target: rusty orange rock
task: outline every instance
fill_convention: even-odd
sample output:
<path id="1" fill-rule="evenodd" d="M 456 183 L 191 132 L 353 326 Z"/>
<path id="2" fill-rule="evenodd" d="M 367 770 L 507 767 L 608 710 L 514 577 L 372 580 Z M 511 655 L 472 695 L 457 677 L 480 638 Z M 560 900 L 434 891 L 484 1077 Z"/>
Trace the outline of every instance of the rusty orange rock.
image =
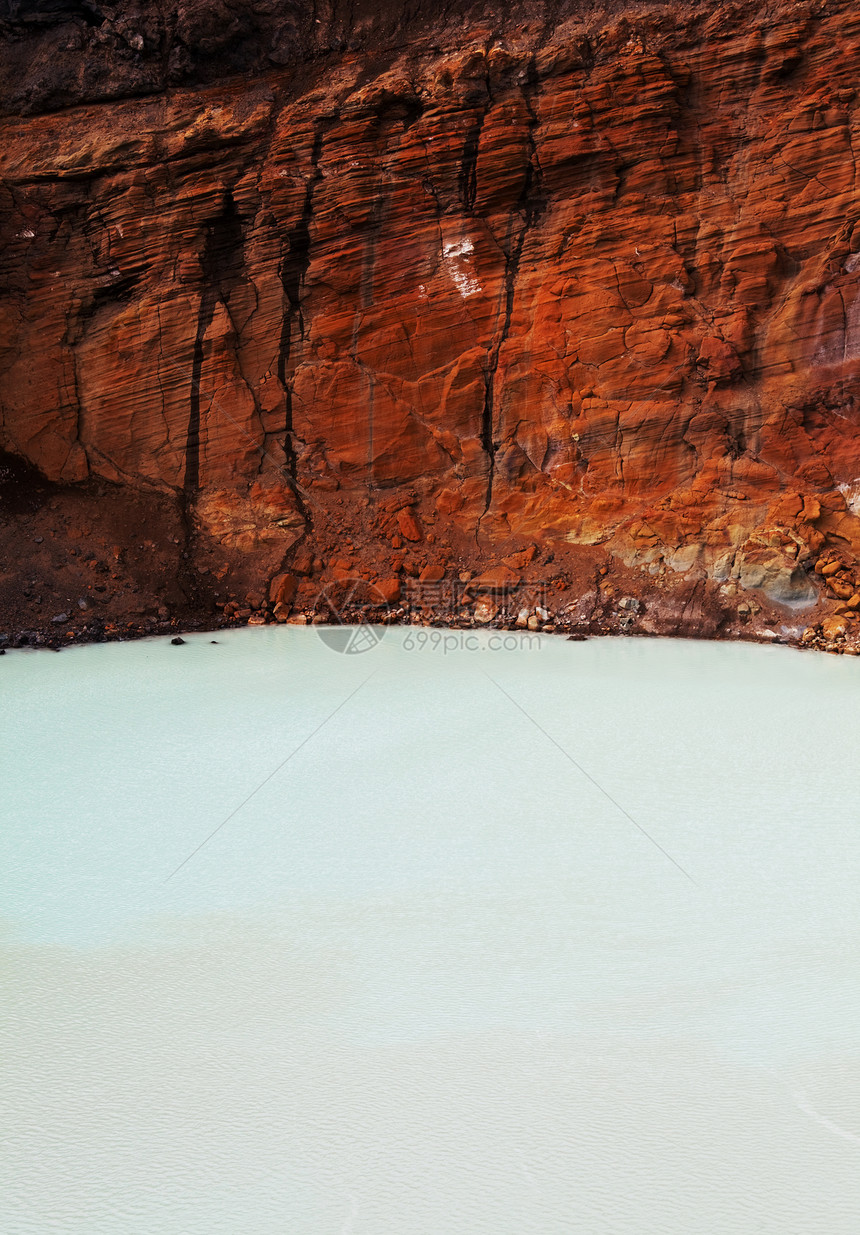
<path id="1" fill-rule="evenodd" d="M 374 602 L 389 605 L 397 604 L 401 597 L 401 583 L 398 576 L 377 579 L 372 585 L 370 591 L 371 598 Z"/>
<path id="2" fill-rule="evenodd" d="M 524 540 L 551 548 L 558 567 L 593 546 L 642 577 L 642 589 L 683 578 L 748 587 L 784 607 L 814 603 L 810 566 L 835 543 L 849 566 L 860 553 L 860 242 L 852 140 L 859 123 L 860 13 L 844 2 L 812 15 L 788 7 L 567 13 L 555 24 L 501 25 L 494 40 L 470 17 L 455 44 L 416 34 L 379 43 L 379 55 L 330 50 L 296 76 L 280 71 L 293 54 L 271 48 L 248 78 L 168 91 L 153 77 L 146 96 L 95 102 L 85 74 L 64 85 L 64 110 L 0 120 L 0 255 L 0 447 L 60 486 L 106 483 L 176 503 L 194 557 L 210 550 L 236 570 L 308 574 L 348 534 L 359 558 L 427 536 L 479 571 L 501 556 L 518 571 Z"/>
<path id="3" fill-rule="evenodd" d="M 297 589 L 298 581 L 295 575 L 282 572 L 272 578 L 269 588 L 269 600 L 271 604 L 288 608 L 295 598 Z"/>
<path id="4" fill-rule="evenodd" d="M 404 538 L 411 542 L 421 541 L 422 535 L 421 527 L 413 511 L 409 509 L 405 508 L 399 511 L 397 515 L 397 523 Z"/>

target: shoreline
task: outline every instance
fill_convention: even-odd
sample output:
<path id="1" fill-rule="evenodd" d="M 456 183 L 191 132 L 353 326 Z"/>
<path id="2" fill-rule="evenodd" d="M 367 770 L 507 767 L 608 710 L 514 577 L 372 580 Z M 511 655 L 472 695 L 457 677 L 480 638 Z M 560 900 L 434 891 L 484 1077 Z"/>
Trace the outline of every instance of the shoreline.
<path id="1" fill-rule="evenodd" d="M 742 630 L 730 629 L 706 634 L 682 623 L 658 625 L 656 629 L 603 621 L 570 622 L 559 616 L 547 614 L 549 620 L 530 625 L 501 614 L 486 621 L 462 619 L 450 614 L 420 612 L 404 608 L 357 606 L 344 609 L 334 621 L 332 615 L 311 609 L 297 611 L 278 621 L 270 614 L 254 614 L 250 617 L 179 616 L 153 621 L 105 622 L 100 619 L 60 631 L 42 626 L 0 634 L 0 657 L 8 650 L 61 651 L 65 648 L 95 644 L 137 641 L 148 638 L 179 638 L 187 634 L 216 634 L 223 631 L 265 626 L 320 626 L 324 627 L 391 626 L 410 629 L 507 633 L 544 636 L 576 641 L 598 638 L 681 639 L 715 643 L 740 643 L 790 647 L 799 650 L 813 650 L 835 655 L 860 656 L 860 630 L 850 639 L 826 639 L 815 625 L 805 627 L 801 634 L 751 624 Z"/>

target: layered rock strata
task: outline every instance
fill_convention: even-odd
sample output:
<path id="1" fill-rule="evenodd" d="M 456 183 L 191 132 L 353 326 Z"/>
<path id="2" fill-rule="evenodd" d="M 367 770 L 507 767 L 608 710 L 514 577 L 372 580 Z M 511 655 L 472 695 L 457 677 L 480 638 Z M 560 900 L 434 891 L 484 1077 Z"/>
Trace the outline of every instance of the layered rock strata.
<path id="1" fill-rule="evenodd" d="M 387 11 L 344 37 L 333 9 L 276 47 L 285 26 L 258 27 L 244 73 L 206 82 L 205 57 L 187 55 L 181 72 L 129 25 L 127 59 L 76 23 L 65 11 L 34 33 L 8 26 L 5 69 L 37 38 L 72 38 L 59 79 L 24 77 L 0 124 L 3 295 L 0 299 L 0 492 L 6 494 L 0 581 L 1 626 L 65 631 L 198 620 L 276 620 L 359 602 L 460 621 L 538 622 L 576 629 L 736 634 L 855 644 L 860 540 L 860 218 L 854 138 L 860 124 L 860 16 L 848 5 L 537 9 L 520 21 L 450 11 L 443 30 L 424 14 Z M 116 61 L 113 76 L 89 71 L 106 45 Z"/>

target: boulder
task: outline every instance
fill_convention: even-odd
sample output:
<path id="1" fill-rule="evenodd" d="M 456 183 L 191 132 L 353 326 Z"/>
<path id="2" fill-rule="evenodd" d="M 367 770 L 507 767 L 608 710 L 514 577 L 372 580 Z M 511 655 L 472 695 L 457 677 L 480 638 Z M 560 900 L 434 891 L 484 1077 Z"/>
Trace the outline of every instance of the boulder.
<path id="1" fill-rule="evenodd" d="M 827 641 L 831 642 L 843 637 L 846 633 L 848 628 L 848 622 L 844 616 L 832 616 L 824 619 L 821 624 L 821 631 L 823 636 Z"/>
<path id="2" fill-rule="evenodd" d="M 403 538 L 411 542 L 419 542 L 422 538 L 422 530 L 414 511 L 407 507 L 405 507 L 396 513 L 397 523 Z"/>
<path id="3" fill-rule="evenodd" d="M 371 603 L 379 603 L 385 605 L 395 605 L 401 600 L 401 582 L 398 576 L 392 576 L 376 579 L 370 586 L 370 597 Z"/>
<path id="4" fill-rule="evenodd" d="M 521 576 L 508 566 L 501 564 L 490 568 L 471 580 L 469 587 L 473 592 L 505 592 L 515 589 L 521 581 Z"/>
<path id="5" fill-rule="evenodd" d="M 298 584 L 298 578 L 293 573 L 280 573 L 271 580 L 269 587 L 269 601 L 274 606 L 290 606 L 295 598 Z"/>

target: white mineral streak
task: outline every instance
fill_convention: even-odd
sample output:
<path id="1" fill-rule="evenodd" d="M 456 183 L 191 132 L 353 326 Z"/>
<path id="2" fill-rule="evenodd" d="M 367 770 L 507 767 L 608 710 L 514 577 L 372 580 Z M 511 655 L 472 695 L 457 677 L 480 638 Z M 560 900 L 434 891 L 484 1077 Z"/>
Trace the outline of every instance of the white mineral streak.
<path id="1" fill-rule="evenodd" d="M 853 482 L 840 484 L 838 487 L 843 496 L 850 511 L 855 515 L 860 516 L 860 478 L 856 478 Z"/>
<path id="2" fill-rule="evenodd" d="M 476 277 L 472 255 L 475 247 L 467 237 L 461 240 L 443 243 L 443 258 L 446 268 L 462 297 L 467 298 L 481 292 L 482 288 Z"/>

